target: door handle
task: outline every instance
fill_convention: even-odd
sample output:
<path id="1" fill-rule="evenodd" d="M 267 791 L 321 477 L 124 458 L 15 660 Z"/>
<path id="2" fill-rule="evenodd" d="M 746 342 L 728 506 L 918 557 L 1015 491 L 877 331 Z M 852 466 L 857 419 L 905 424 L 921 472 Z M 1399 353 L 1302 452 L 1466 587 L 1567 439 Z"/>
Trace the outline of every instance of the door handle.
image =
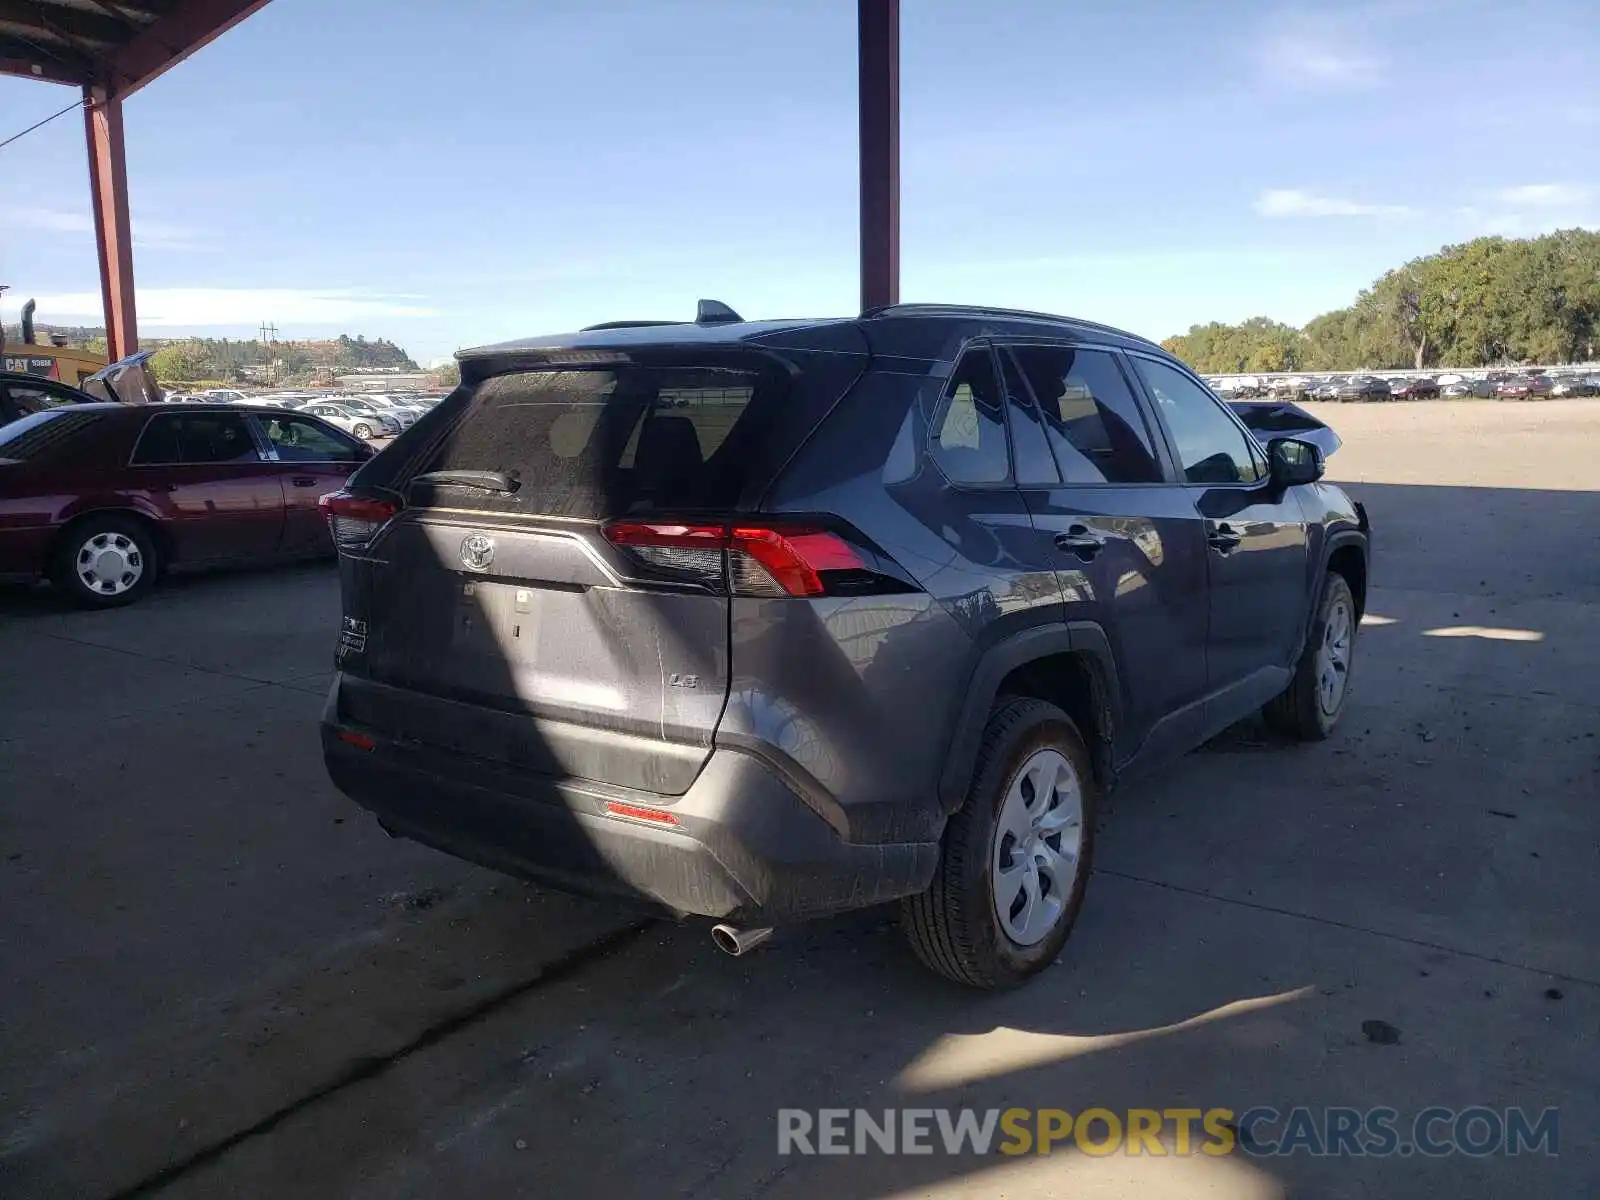
<path id="1" fill-rule="evenodd" d="M 291 479 L 292 485 L 299 488 L 315 487 L 319 481 L 317 477 L 313 476 L 296 476 Z"/>
<path id="2" fill-rule="evenodd" d="M 1105 547 L 1107 539 L 1102 535 L 1091 530 L 1087 526 L 1080 523 L 1073 523 L 1065 532 L 1056 534 L 1053 541 L 1059 549 L 1073 553 L 1081 560 L 1086 562 L 1091 560 Z"/>
<path id="3" fill-rule="evenodd" d="M 1242 543 L 1242 535 L 1225 523 L 1221 523 L 1207 537 L 1208 544 L 1222 554 L 1226 555 L 1230 553 Z"/>

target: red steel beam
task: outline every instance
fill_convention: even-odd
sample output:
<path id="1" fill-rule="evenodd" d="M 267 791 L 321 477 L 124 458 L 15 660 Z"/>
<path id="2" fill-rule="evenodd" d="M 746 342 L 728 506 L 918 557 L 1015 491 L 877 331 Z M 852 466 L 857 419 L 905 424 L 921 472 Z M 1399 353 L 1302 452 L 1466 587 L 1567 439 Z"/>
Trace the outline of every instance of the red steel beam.
<path id="1" fill-rule="evenodd" d="M 899 0 L 858 0 L 858 70 L 861 292 L 862 309 L 898 303 L 899 290 Z"/>
<path id="2" fill-rule="evenodd" d="M 264 6 L 269 0 L 185 0 L 164 13 L 152 24 L 110 55 L 103 82 L 111 93 L 121 99 L 130 95 Z"/>
<path id="3" fill-rule="evenodd" d="M 137 350 L 138 344 L 121 98 L 101 88 L 85 88 L 85 122 L 91 189 L 109 360 L 113 362 Z"/>

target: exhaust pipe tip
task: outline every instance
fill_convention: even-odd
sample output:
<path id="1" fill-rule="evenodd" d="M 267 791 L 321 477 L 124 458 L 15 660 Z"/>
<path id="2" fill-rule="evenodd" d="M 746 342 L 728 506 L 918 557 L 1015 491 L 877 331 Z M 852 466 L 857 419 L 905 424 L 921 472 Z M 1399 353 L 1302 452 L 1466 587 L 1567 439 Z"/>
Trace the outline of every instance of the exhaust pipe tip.
<path id="1" fill-rule="evenodd" d="M 771 927 L 742 928 L 726 923 L 720 923 L 713 926 L 711 932 L 712 940 L 719 950 L 733 957 L 740 957 L 757 949 L 772 938 L 774 931 Z"/>

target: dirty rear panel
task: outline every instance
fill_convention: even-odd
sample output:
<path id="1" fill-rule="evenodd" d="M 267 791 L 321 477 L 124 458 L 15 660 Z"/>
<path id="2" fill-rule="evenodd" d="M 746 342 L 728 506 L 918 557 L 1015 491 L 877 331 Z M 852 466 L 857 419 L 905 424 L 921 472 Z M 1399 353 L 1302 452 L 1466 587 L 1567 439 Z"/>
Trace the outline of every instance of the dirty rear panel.
<path id="1" fill-rule="evenodd" d="M 450 397 L 446 415 L 419 425 L 353 479 L 352 492 L 397 498 L 405 505 L 366 549 L 342 554 L 347 627 L 340 667 L 353 677 L 341 701 L 349 720 L 468 755 L 558 775 L 673 795 L 686 791 L 709 755 L 731 680 L 728 593 L 620 551 L 602 535 L 606 520 L 735 511 L 767 482 L 753 469 L 773 457 L 775 437 L 792 425 L 796 402 L 824 407 L 815 396 L 798 396 L 792 359 L 761 352 L 657 349 L 603 361 L 511 363 Z M 514 486 L 496 490 L 419 477 L 439 472 L 497 472 Z"/>

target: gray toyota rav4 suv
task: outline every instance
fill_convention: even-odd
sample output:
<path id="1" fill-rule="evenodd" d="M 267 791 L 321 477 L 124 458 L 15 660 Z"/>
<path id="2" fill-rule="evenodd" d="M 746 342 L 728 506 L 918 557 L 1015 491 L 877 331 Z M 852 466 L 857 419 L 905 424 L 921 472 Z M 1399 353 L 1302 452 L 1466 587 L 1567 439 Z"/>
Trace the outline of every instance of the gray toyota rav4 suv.
<path id="1" fill-rule="evenodd" d="M 1323 449 L 1279 429 L 1329 430 L 1290 405 L 1256 434 L 1183 365 L 1149 341 L 1082 320 L 955 306 L 894 305 L 851 319 L 748 322 L 712 301 L 693 323 L 624 322 L 461 353 L 461 386 L 322 503 L 340 552 L 344 620 L 322 738 L 331 779 L 393 833 L 532 880 L 718 919 L 718 943 L 737 953 L 778 924 L 897 899 L 915 953 L 940 974 L 979 987 L 1015 985 L 1056 958 L 1079 911 L 1090 870 L 1098 799 L 1130 770 L 1179 755 L 1256 710 L 1292 738 L 1325 738 L 1343 710 L 1369 572 L 1366 514 L 1323 476 Z"/>

